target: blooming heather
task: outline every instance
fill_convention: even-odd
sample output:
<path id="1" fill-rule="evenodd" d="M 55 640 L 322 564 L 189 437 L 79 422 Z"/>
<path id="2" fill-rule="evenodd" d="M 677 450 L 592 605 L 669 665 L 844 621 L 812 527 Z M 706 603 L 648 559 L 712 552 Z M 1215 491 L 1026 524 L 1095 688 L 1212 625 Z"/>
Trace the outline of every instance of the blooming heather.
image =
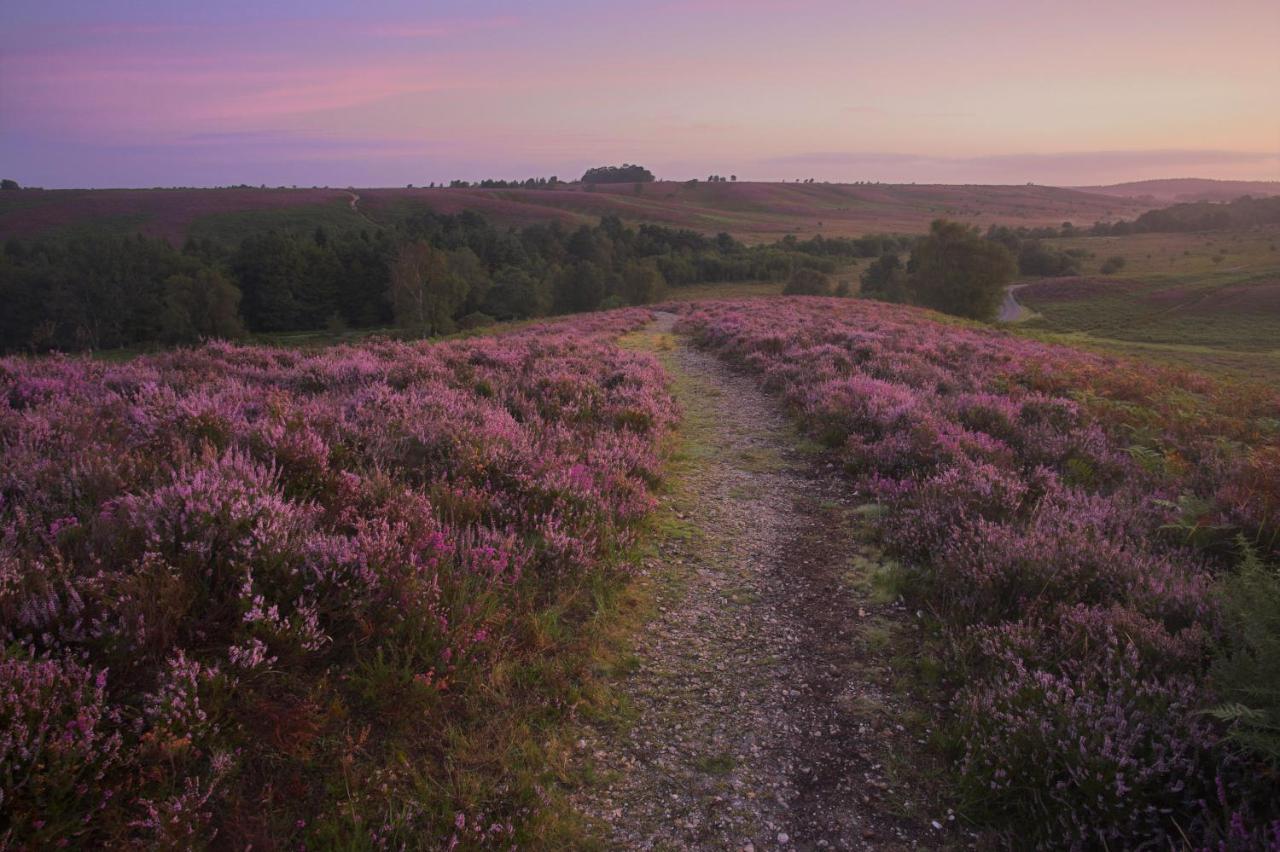
<path id="1" fill-rule="evenodd" d="M 813 434 L 840 455 L 860 491 L 882 505 L 880 531 L 891 552 L 903 561 L 913 595 L 939 617 L 956 677 L 952 705 L 957 737 L 956 765 L 968 813 L 1051 847 L 1180 847 L 1188 837 L 1213 848 L 1248 849 L 1280 841 L 1275 776 L 1256 772 L 1203 711 L 1214 700 L 1205 676 L 1213 641 L 1224 628 L 1210 589 L 1213 573 L 1229 567 L 1229 543 L 1239 534 L 1272 559 L 1280 548 L 1280 400 L 1273 391 L 1142 366 L 957 323 L 922 311 L 862 301 L 786 298 L 779 301 L 702 303 L 685 309 L 683 324 L 700 344 L 762 377 Z"/>
<path id="2" fill-rule="evenodd" d="M 307 352 L 217 344 L 114 364 L 66 358 L 0 360 L 0 847 L 121 844 L 187 847 L 219 838 L 234 845 L 366 845 L 436 837 L 443 846 L 463 826 L 499 843 L 529 814 L 516 804 L 468 817 L 448 789 L 427 805 L 421 789 L 443 785 L 457 758 L 444 732 L 475 733 L 494 713 L 501 680 L 532 672 L 549 641 L 531 636 L 530 625 L 545 611 L 630 541 L 659 472 L 658 444 L 675 415 L 662 372 L 651 358 L 618 349 L 611 338 L 648 320 L 646 312 L 630 311 L 538 326 L 516 333 L 436 344 L 379 342 Z"/>

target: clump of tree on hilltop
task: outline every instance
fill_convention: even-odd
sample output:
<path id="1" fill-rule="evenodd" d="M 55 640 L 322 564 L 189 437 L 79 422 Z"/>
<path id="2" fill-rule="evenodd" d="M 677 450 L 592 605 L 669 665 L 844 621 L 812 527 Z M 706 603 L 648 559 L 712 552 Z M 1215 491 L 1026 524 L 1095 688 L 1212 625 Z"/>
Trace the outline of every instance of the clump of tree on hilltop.
<path id="1" fill-rule="evenodd" d="M 462 179 L 452 180 L 449 184 L 449 188 L 516 189 L 555 189 L 565 185 L 556 175 L 545 177 L 507 180 L 503 179 L 485 179 L 475 182 Z M 429 184 L 434 189 L 435 183 Z"/>
<path id="2" fill-rule="evenodd" d="M 652 182 L 656 179 L 653 173 L 643 166 L 631 164 L 625 164 L 621 166 L 604 166 L 588 169 L 581 178 L 581 182 L 585 184 L 598 184 Z"/>

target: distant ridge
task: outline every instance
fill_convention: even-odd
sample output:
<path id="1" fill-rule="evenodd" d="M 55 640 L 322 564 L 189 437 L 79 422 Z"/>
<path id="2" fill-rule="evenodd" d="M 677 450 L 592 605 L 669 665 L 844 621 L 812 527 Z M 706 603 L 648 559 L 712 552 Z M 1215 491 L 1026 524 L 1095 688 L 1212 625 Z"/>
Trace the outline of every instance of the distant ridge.
<path id="1" fill-rule="evenodd" d="M 1180 178 L 1137 181 L 1104 186 L 1092 186 L 1076 187 L 1079 191 L 1116 197 L 1139 199 L 1148 199 L 1163 203 L 1203 201 L 1230 201 L 1245 195 L 1262 196 L 1280 196 L 1280 181 L 1255 181 L 1221 180 L 1194 178 Z"/>

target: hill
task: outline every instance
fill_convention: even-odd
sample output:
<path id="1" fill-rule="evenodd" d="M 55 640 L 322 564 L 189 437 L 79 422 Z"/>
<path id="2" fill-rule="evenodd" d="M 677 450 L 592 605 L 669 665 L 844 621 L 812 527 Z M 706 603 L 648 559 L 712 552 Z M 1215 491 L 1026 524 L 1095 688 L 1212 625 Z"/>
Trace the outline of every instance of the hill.
<path id="1" fill-rule="evenodd" d="M 1163 203 L 1206 201 L 1229 201 L 1248 194 L 1256 197 L 1280 195 L 1280 181 L 1239 181 L 1188 178 L 1138 181 L 1105 186 L 1094 186 L 1078 187 L 1080 191 L 1093 194 Z"/>
<path id="2" fill-rule="evenodd" d="M 312 229 L 319 224 L 335 232 L 391 223 L 419 208 L 448 214 L 470 209 L 503 224 L 519 225 L 556 219 L 573 225 L 611 214 L 628 221 L 664 224 L 711 233 L 727 232 L 749 243 L 772 241 L 787 235 L 861 236 L 870 233 L 923 231 L 931 220 L 943 216 L 984 225 L 995 222 L 1030 226 L 1129 218 L 1153 207 L 1151 203 L 1078 190 L 1041 186 L 996 186 L 661 182 L 599 186 L 568 185 L 561 189 L 397 188 L 363 189 L 208 189 L 18 190 L 0 194 L 0 238 L 25 237 L 103 227 L 117 233 L 139 232 L 181 243 L 188 235 L 234 241 L 267 225 Z"/>

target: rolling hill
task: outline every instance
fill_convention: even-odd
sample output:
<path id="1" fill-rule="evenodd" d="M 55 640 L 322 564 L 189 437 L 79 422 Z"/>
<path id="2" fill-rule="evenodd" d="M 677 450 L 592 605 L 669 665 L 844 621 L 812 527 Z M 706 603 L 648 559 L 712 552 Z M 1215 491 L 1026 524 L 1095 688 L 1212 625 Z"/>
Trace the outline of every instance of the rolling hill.
<path id="1" fill-rule="evenodd" d="M 254 188 L 188 189 L 27 190 L 5 192 L 0 198 L 0 238 L 72 233 L 88 229 L 106 229 L 116 233 L 140 232 L 179 243 L 189 236 L 231 240 L 265 227 L 352 229 L 390 223 L 418 208 L 451 214 L 471 209 L 498 222 L 519 225 L 555 219 L 571 225 L 612 214 L 632 222 L 650 222 L 714 233 L 727 232 L 750 243 L 772 241 L 788 235 L 856 236 L 876 232 L 918 232 L 935 218 L 948 217 L 983 225 L 994 222 L 1021 225 L 1084 223 L 1135 216 L 1156 204 L 1107 193 L 1031 185 L 1026 186 L 662 182 L 589 187 L 575 184 L 558 189 L 398 188 L 360 189 L 258 189 Z"/>
<path id="2" fill-rule="evenodd" d="M 1246 181 L 1185 178 L 1129 182 L 1108 186 L 1078 187 L 1083 192 L 1166 204 L 1201 201 L 1226 202 L 1248 194 L 1256 197 L 1280 195 L 1280 181 Z"/>

